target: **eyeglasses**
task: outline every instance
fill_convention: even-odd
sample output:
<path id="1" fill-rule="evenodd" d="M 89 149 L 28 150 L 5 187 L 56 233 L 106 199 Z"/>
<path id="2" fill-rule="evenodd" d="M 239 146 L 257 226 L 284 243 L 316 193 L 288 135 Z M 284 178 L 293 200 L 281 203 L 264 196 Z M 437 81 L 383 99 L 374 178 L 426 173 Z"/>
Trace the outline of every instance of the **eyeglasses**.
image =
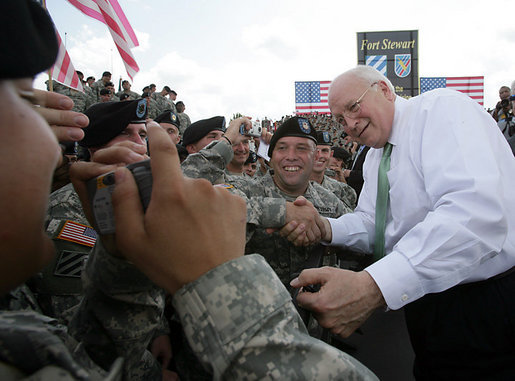
<path id="1" fill-rule="evenodd" d="M 365 95 L 366 95 L 370 88 L 377 84 L 379 82 L 373 82 L 363 93 L 348 109 L 343 112 L 343 115 L 340 116 L 336 115 L 333 116 L 333 119 L 337 122 L 343 125 L 345 125 L 345 121 L 344 117 L 353 118 L 354 118 L 360 113 L 361 107 L 361 103 Z"/>

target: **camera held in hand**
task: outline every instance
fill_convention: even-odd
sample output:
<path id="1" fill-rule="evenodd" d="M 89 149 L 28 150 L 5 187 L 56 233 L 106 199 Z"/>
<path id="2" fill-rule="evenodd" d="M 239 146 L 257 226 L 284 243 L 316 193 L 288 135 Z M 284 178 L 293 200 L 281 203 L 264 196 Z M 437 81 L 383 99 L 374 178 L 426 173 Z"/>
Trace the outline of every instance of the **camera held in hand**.
<path id="1" fill-rule="evenodd" d="M 252 126 L 250 130 L 245 131 L 245 126 L 242 124 L 240 127 L 240 131 L 239 129 L 240 134 L 248 136 L 256 137 L 260 137 L 262 133 L 262 127 L 259 121 L 252 121 Z"/>
<path id="2" fill-rule="evenodd" d="M 94 219 L 94 227 L 97 232 L 101 234 L 111 234 L 115 233 L 115 228 L 114 213 L 112 205 L 111 196 L 115 186 L 114 172 L 110 172 L 92 179 L 87 182 L 87 189 L 91 208 Z M 152 191 L 152 176 L 150 164 L 150 159 L 140 162 L 127 165 L 133 176 L 137 185 L 143 209 L 146 210 L 149 204 Z"/>

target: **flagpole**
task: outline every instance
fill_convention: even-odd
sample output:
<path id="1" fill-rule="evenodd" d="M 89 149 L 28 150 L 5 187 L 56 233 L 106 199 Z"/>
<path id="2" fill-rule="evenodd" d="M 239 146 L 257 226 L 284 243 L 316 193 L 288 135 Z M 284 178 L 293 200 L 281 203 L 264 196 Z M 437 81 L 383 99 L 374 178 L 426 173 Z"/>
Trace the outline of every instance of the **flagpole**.
<path id="1" fill-rule="evenodd" d="M 53 91 L 52 71 L 53 68 L 53 66 L 49 68 L 47 74 L 48 72 L 48 87 L 49 91 Z M 42 7 L 46 10 L 47 10 L 46 4 L 46 0 L 42 0 L 41 3 Z"/>

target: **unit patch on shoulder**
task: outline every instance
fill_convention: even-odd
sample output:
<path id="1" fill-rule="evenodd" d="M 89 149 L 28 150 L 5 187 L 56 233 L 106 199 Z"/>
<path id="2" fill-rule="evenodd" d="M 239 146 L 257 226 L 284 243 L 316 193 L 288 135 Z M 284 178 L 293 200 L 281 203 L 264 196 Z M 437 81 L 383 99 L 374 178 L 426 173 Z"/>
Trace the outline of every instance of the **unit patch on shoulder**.
<path id="1" fill-rule="evenodd" d="M 89 247 L 93 247 L 96 241 L 97 237 L 97 233 L 92 227 L 74 222 L 74 221 L 67 220 L 64 224 L 60 232 L 56 238 L 59 239 L 74 242 Z"/>
<path id="2" fill-rule="evenodd" d="M 220 187 L 226 189 L 230 189 L 234 187 L 232 184 L 224 183 L 220 183 L 222 184 L 215 184 L 214 187 Z"/>
<path id="3" fill-rule="evenodd" d="M 63 250 L 60 255 L 56 262 L 56 265 L 54 271 L 54 275 L 58 276 L 69 277 L 75 277 L 80 278 L 84 265 L 86 259 L 88 255 L 87 253 L 71 251 Z"/>

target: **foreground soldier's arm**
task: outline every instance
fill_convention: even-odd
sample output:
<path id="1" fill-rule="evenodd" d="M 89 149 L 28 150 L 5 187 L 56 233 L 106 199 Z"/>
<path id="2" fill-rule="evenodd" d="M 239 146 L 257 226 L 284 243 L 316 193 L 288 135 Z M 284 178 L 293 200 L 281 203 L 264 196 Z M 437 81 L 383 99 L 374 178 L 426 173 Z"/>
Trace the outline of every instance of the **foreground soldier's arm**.
<path id="1" fill-rule="evenodd" d="M 333 348 L 310 337 L 303 326 L 291 302 L 289 295 L 273 272 L 258 255 L 242 257 L 245 244 L 245 205 L 243 200 L 220 188 L 213 187 L 206 181 L 182 177 L 175 148 L 162 128 L 150 125 L 149 132 L 152 157 L 153 189 L 150 204 L 144 214 L 134 180 L 127 169 L 123 168 L 116 171 L 116 186 L 113 196 L 117 232 L 116 241 L 121 252 L 155 282 L 176 296 L 174 303 L 179 312 L 191 345 L 206 367 L 212 368 L 215 379 L 242 378 L 246 376 L 303 379 L 328 379 L 332 378 L 376 379 L 374 375 L 357 361 Z M 182 221 L 180 229 L 169 229 L 170 223 L 178 219 Z"/>

